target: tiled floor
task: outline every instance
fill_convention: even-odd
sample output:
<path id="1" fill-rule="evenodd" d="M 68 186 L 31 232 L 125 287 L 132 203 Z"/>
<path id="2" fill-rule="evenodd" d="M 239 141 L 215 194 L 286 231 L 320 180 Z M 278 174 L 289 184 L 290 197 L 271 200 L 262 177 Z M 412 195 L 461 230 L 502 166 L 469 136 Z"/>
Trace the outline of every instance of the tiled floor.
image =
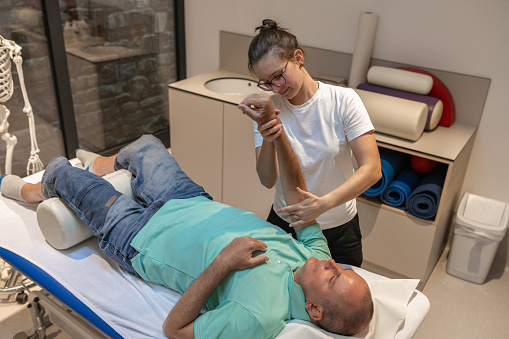
<path id="1" fill-rule="evenodd" d="M 501 248 L 498 253 L 493 265 L 484 284 L 480 285 L 453 277 L 446 272 L 447 256 L 447 250 L 442 256 L 423 291 L 430 301 L 431 308 L 426 318 L 416 334 L 415 339 L 468 338 L 488 338 L 493 339 L 509 337 L 509 270 L 506 264 L 507 248 Z M 507 237 L 502 243 L 507 245 Z"/>

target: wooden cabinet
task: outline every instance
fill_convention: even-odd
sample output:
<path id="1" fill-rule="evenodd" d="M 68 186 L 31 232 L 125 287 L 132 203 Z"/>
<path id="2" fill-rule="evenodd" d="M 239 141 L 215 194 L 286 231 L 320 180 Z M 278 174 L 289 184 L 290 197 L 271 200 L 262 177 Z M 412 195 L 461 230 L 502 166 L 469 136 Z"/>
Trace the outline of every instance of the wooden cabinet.
<path id="1" fill-rule="evenodd" d="M 196 182 L 203 186 L 207 192 L 213 196 L 214 200 L 236 207 L 249 210 L 264 219 L 268 216 L 274 195 L 274 190 L 263 187 L 260 182 L 256 173 L 253 128 L 252 120 L 240 112 L 235 104 L 225 102 L 175 89 L 170 87 L 169 91 L 170 105 L 170 120 L 171 152 L 180 164 L 183 170 Z"/>
<path id="2" fill-rule="evenodd" d="M 447 165 L 447 171 L 437 214 L 434 220 L 424 220 L 416 217 L 407 212 L 384 204 L 377 198 L 369 198 L 362 196 L 357 199 L 357 203 L 363 239 L 364 268 L 395 278 L 413 278 L 421 280 L 420 287 L 424 286 L 445 247 L 449 235 L 454 214 L 454 209 L 457 205 L 467 165 L 475 135 L 475 128 L 471 126 L 457 123 L 448 128 L 439 126 L 434 132 L 426 132 L 416 143 L 376 133 L 377 142 L 380 147 L 388 148 L 405 153 L 431 159 Z"/>
<path id="3" fill-rule="evenodd" d="M 197 183 L 203 186 L 208 193 L 217 201 L 222 201 L 222 160 L 223 154 L 222 150 L 223 136 L 223 103 L 218 101 L 175 90 L 170 89 L 169 93 L 170 101 L 170 145 L 172 155 L 176 158 L 184 172 Z"/>

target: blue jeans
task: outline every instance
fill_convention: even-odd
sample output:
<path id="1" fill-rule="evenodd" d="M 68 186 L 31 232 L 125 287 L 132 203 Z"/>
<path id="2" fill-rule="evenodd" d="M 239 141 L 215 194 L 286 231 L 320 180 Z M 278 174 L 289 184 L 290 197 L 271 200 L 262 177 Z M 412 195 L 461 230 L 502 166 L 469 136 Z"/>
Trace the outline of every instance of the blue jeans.
<path id="1" fill-rule="evenodd" d="M 102 178 L 94 174 L 72 166 L 65 157 L 57 156 L 48 164 L 42 179 L 42 192 L 46 198 L 59 197 L 69 206 L 98 239 L 101 250 L 129 273 L 139 276 L 133 268 L 130 261 L 138 252 L 129 245 L 138 232 L 165 203 L 172 199 L 184 199 L 199 196 L 204 196 L 212 200 L 211 196 L 205 192 L 203 188 L 191 180 L 181 169 L 177 162 L 169 153 L 160 140 L 152 136 L 144 135 L 134 142 L 120 150 L 116 157 L 114 166 L 115 170 L 125 169 L 132 173 L 131 186 L 137 202 L 115 190 L 111 184 Z"/>

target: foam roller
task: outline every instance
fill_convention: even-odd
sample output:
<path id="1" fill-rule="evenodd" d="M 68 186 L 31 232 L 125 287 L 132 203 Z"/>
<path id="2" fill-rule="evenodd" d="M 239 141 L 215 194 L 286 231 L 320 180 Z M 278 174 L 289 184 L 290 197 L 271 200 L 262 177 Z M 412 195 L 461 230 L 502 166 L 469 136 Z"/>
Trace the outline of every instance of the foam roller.
<path id="1" fill-rule="evenodd" d="M 93 236 L 91 231 L 61 199 L 56 197 L 45 200 L 38 206 L 36 214 L 39 227 L 46 241 L 53 247 L 60 250 L 69 248 Z M 104 176 L 104 179 L 110 182 L 116 190 L 134 200 L 135 199 L 130 185 L 130 173 L 123 169 Z"/>
<path id="2" fill-rule="evenodd" d="M 425 128 L 426 131 L 431 131 L 437 127 L 441 118 L 444 106 L 440 99 L 429 96 L 394 89 L 376 85 L 366 83 L 362 83 L 357 86 L 358 89 L 389 95 L 396 97 L 425 103 L 428 107 L 428 113 L 427 120 Z"/>
<path id="3" fill-rule="evenodd" d="M 433 74 L 427 71 L 418 68 L 412 67 L 400 67 L 404 70 L 428 75 L 433 78 L 433 85 L 431 90 L 428 96 L 436 97 L 442 101 L 444 106 L 442 115 L 439 122 L 439 126 L 450 127 L 455 120 L 455 106 L 454 101 L 450 92 L 443 82 Z"/>
<path id="4" fill-rule="evenodd" d="M 356 89 L 356 93 L 359 95 L 365 106 L 376 131 L 398 137 L 414 141 L 418 140 L 422 134 L 426 124 L 428 113 L 428 108 L 426 104 L 419 102 L 394 97 L 382 94 Z"/>
<path id="5" fill-rule="evenodd" d="M 429 75 L 393 68 L 378 66 L 372 66 L 367 73 L 367 81 L 368 83 L 391 88 L 414 93 L 425 95 L 429 94 L 433 85 L 433 78 Z"/>

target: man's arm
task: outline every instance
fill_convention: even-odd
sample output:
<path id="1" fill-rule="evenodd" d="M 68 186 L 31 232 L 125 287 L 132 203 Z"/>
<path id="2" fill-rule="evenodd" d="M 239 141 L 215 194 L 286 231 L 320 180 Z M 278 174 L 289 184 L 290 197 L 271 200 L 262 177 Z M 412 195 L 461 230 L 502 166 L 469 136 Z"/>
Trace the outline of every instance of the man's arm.
<path id="1" fill-rule="evenodd" d="M 304 180 L 298 160 L 293 150 L 283 129 L 282 133 L 273 141 L 276 149 L 280 175 L 283 192 L 287 205 L 292 205 L 298 203 L 304 199 L 303 194 L 297 189 L 299 188 L 304 191 L 308 191 Z M 263 94 L 255 94 L 249 96 L 243 100 L 239 106 L 243 113 L 247 115 L 260 125 L 264 124 L 275 119 L 280 123 L 271 101 L 270 96 Z M 294 226 L 296 232 L 305 227 L 317 223 L 313 219 L 311 222 L 302 225 Z"/>
<path id="2" fill-rule="evenodd" d="M 199 315 L 201 309 L 212 292 L 226 276 L 231 271 L 237 269 L 239 270 L 249 268 L 261 264 L 268 260 L 268 257 L 262 256 L 252 257 L 252 253 L 256 251 L 261 251 L 265 252 L 267 248 L 266 244 L 259 240 L 246 237 L 235 238 L 228 246 L 226 246 L 222 251 L 191 285 L 182 296 L 167 317 L 163 325 L 163 333 L 168 338 L 194 338 L 194 322 Z"/>

